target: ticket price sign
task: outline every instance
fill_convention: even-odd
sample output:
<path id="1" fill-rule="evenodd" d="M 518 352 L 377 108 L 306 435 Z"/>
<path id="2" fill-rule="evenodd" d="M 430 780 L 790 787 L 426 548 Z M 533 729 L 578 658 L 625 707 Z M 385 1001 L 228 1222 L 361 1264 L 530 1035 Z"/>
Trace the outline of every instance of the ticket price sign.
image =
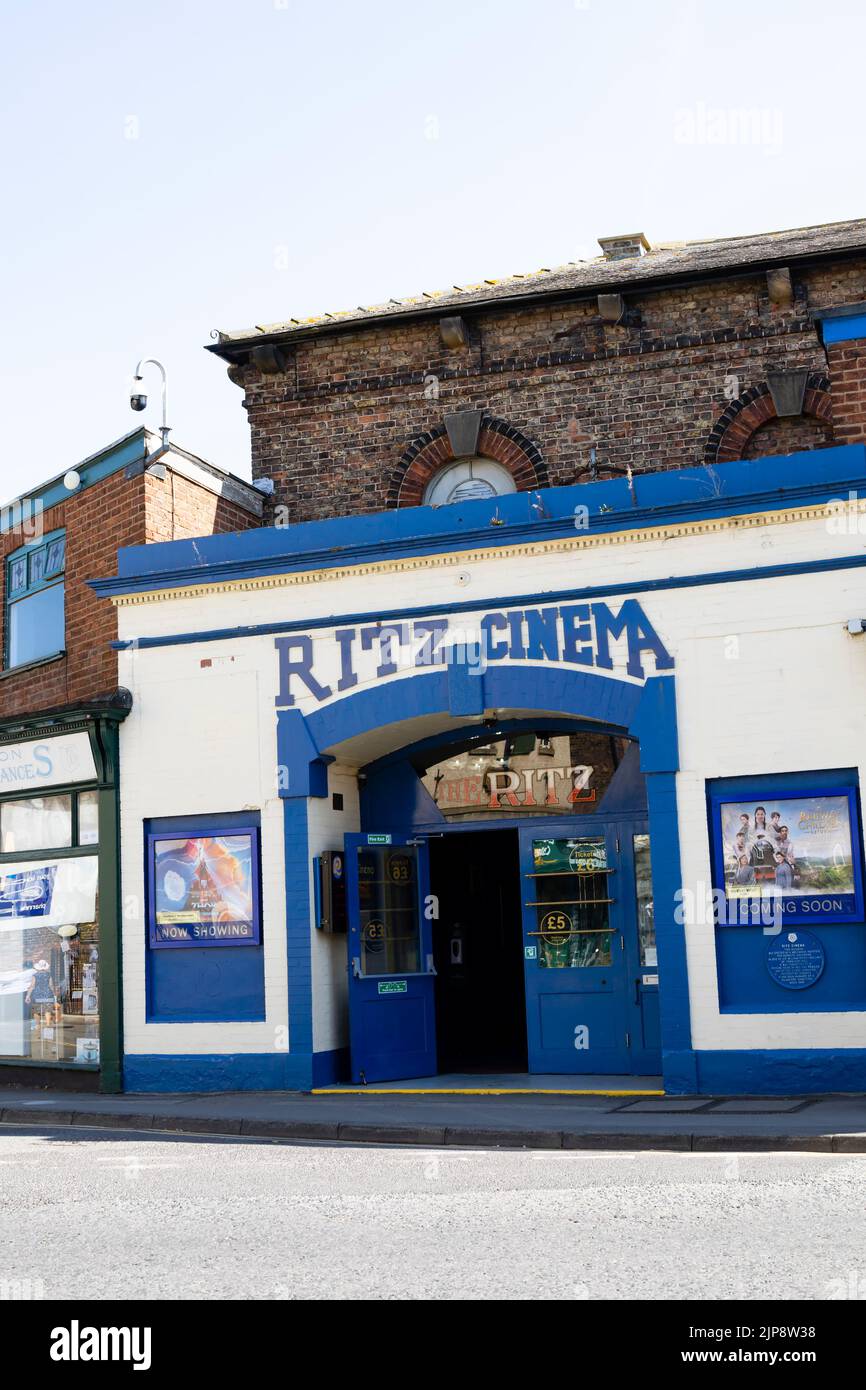
<path id="1" fill-rule="evenodd" d="M 573 927 L 572 918 L 561 908 L 544 913 L 539 919 L 539 931 L 544 954 L 544 962 L 548 968 L 564 967 L 570 964 L 569 958 Z"/>

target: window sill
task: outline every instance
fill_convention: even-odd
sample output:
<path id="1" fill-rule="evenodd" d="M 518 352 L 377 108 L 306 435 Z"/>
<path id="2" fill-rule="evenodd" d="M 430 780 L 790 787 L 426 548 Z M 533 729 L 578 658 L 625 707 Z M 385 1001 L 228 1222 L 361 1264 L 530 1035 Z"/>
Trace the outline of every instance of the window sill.
<path id="1" fill-rule="evenodd" d="M 60 660 L 67 656 L 65 649 L 50 655 L 0 671 L 0 681 L 4 680 L 19 674 L 32 671 L 46 665 Z"/>

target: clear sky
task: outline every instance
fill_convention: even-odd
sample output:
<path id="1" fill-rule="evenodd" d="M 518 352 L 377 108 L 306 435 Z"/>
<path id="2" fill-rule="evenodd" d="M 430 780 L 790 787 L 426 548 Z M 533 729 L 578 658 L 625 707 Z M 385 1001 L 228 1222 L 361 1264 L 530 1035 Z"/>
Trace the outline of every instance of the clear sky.
<path id="1" fill-rule="evenodd" d="M 249 477 L 249 437 L 239 391 L 204 348 L 212 328 L 244 328 L 594 256 L 597 236 L 644 230 L 651 242 L 733 235 L 863 216 L 863 55 L 866 50 L 866 8 L 855 0 L 537 0 L 160 0 L 5 0 L 3 11 L 2 154 L 2 455 L 0 495 L 6 499 L 66 469 L 142 421 L 158 425 L 156 404 L 144 417 L 128 410 L 128 379 L 139 355 L 160 357 L 169 371 L 169 418 L 177 443 Z"/>

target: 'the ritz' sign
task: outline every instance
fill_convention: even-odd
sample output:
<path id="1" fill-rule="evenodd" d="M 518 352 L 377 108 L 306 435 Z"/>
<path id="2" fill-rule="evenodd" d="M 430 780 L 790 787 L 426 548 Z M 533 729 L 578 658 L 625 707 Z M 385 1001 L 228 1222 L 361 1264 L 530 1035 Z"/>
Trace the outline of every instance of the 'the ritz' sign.
<path id="1" fill-rule="evenodd" d="M 590 785 L 594 768 L 587 765 L 571 766 L 553 766 L 487 770 L 482 774 L 443 779 L 437 788 L 436 801 L 443 808 L 476 806 L 480 809 L 499 810 L 520 807 L 557 806 L 569 807 L 581 802 L 595 802 L 596 790 Z"/>
<path id="2" fill-rule="evenodd" d="M 614 612 L 607 603 L 596 602 L 488 612 L 450 617 L 427 617 L 410 621 L 384 621 L 340 628 L 316 643 L 310 634 L 292 634 L 275 638 L 279 664 L 279 689 L 275 704 L 280 707 L 294 706 L 297 696 L 307 691 L 318 702 L 398 672 L 462 663 L 479 675 L 492 663 L 526 661 L 564 664 L 607 671 L 623 665 L 626 675 L 641 681 L 649 674 L 673 669 L 674 662 L 637 600 L 627 599 Z M 648 655 L 655 664 L 649 673 L 644 667 Z"/>

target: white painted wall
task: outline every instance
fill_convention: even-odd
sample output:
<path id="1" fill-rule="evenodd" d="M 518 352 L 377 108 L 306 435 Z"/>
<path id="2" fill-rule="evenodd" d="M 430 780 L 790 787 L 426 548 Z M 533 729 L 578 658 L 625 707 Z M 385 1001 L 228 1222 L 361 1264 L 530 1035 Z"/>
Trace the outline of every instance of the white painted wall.
<path id="1" fill-rule="evenodd" d="M 121 653 L 120 681 L 134 692 L 134 711 L 121 729 L 126 1048 L 132 1052 L 252 1052 L 272 1049 L 275 1029 L 287 1021 L 282 815 L 275 788 L 277 659 L 272 637 L 237 638 Z M 704 784 L 706 779 L 857 765 L 866 780 L 862 712 L 866 705 L 866 636 L 852 639 L 844 629 L 848 617 L 866 615 L 866 570 L 847 571 L 644 593 L 638 599 L 676 662 L 681 769 L 678 784 L 683 880 L 688 887 L 711 881 Z M 119 606 L 120 637 L 154 636 L 360 612 L 391 612 L 400 605 L 439 604 L 446 615 L 452 604 L 478 598 L 478 613 L 507 604 L 509 597 L 565 588 L 644 581 L 863 553 L 864 536 L 837 534 L 823 516 L 790 518 L 758 527 L 749 519 L 700 534 L 621 536 L 602 546 L 554 543 L 491 553 L 425 558 L 375 572 L 358 569 L 183 596 L 147 595 Z M 144 1017 L 144 944 L 142 822 L 147 817 L 233 811 L 260 808 L 262 821 L 267 1023 L 259 1024 L 146 1024 Z M 866 1013 L 720 1015 L 712 927 L 691 927 L 687 938 L 694 1045 L 699 1048 L 866 1047 Z M 329 769 L 330 789 L 344 792 L 345 811 L 333 812 L 330 798 L 310 801 L 310 855 L 341 845 L 342 832 L 359 828 L 355 766 L 428 731 L 395 727 L 356 745 Z M 318 936 L 311 922 L 315 1049 L 328 1049 L 345 1043 L 345 940 Z M 338 666 L 332 627 L 314 635 L 321 679 L 336 681 Z M 311 694 L 298 690 L 298 707 L 306 714 L 319 707 Z"/>

